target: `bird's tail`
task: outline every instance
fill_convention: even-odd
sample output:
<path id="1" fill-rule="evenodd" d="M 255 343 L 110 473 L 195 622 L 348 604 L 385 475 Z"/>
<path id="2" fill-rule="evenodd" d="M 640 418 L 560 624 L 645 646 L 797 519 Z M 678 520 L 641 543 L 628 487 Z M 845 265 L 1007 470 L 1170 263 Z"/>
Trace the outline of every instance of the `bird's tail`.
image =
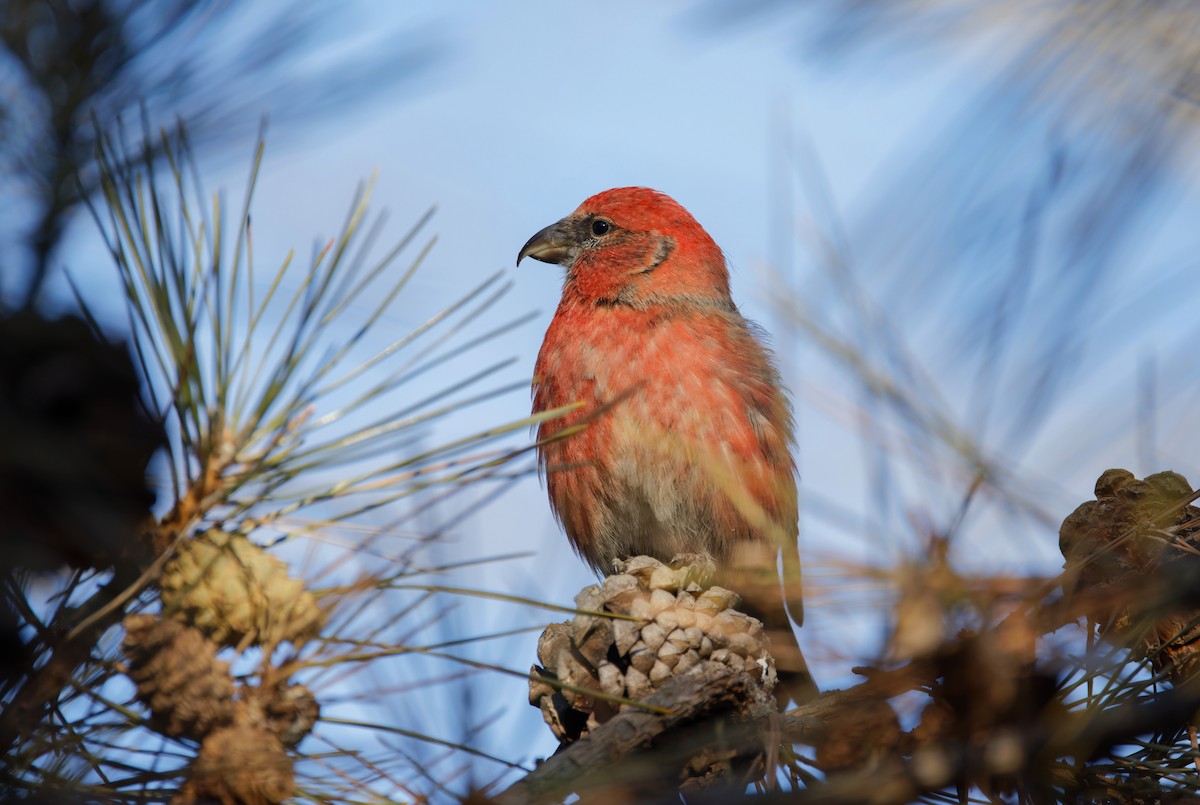
<path id="1" fill-rule="evenodd" d="M 798 549 L 793 545 L 790 553 L 785 547 L 781 567 L 776 552 L 765 543 L 746 542 L 736 546 L 728 566 L 719 571 L 720 583 L 738 593 L 743 599 L 742 610 L 761 621 L 771 642 L 771 652 L 775 660 L 779 679 L 776 695 L 783 707 L 789 699 L 797 706 L 804 705 L 820 694 L 793 631 L 793 620 L 798 627 L 803 621 L 803 608 Z"/>
<path id="2" fill-rule="evenodd" d="M 766 630 L 771 640 L 771 652 L 775 659 L 778 678 L 775 694 L 781 709 L 786 709 L 789 699 L 796 708 L 815 700 L 821 692 L 813 679 L 789 621 L 778 626 L 767 625 Z"/>

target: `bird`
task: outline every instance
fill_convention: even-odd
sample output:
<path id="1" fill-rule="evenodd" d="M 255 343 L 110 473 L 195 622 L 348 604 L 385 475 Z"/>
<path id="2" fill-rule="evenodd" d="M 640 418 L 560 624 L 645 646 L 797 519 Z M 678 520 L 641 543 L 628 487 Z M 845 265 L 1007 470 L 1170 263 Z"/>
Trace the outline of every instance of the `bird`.
<path id="1" fill-rule="evenodd" d="M 533 373 L 533 413 L 567 412 L 543 418 L 538 425 L 537 452 L 553 512 L 577 553 L 598 572 L 609 575 L 616 560 L 644 554 L 666 562 L 705 556 L 718 567 L 718 580 L 742 596 L 744 609 L 764 622 L 778 667 L 781 691 L 799 706 L 819 694 L 790 626 L 803 622 L 793 418 L 790 403 L 761 329 L 743 316 L 731 297 L 729 269 L 720 247 L 687 210 L 668 195 L 646 187 L 620 187 L 594 194 L 566 217 L 534 234 L 519 251 L 517 266 L 527 257 L 565 268 L 560 301 L 542 342 Z"/>

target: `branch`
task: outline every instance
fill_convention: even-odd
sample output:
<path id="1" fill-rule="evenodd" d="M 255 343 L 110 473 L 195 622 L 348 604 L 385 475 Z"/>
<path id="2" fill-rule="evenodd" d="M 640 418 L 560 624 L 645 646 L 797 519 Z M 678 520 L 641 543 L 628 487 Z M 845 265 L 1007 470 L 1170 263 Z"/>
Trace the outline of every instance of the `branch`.
<path id="1" fill-rule="evenodd" d="M 573 744 L 563 748 L 522 779 L 491 800 L 497 805 L 555 802 L 574 792 L 618 786 L 643 786 L 639 793 L 646 797 L 645 784 L 658 783 L 658 794 L 678 797 L 679 771 L 698 752 L 726 750 L 740 757 L 763 754 L 781 742 L 819 745 L 829 732 L 824 717 L 853 702 L 891 695 L 912 689 L 921 676 L 908 668 L 882 673 L 847 691 L 829 691 L 811 702 L 782 715 L 776 711 L 774 699 L 764 693 L 747 674 L 718 667 L 703 673 L 673 677 L 647 699 L 645 703 L 670 711 L 667 715 L 638 710 L 624 711 Z M 738 781 L 734 797 L 746 784 Z"/>

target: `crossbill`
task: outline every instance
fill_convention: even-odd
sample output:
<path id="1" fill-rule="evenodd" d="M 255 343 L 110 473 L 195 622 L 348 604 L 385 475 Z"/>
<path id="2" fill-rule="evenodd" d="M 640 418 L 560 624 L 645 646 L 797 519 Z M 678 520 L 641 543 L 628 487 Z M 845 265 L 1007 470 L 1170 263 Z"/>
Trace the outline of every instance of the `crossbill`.
<path id="1" fill-rule="evenodd" d="M 759 328 L 744 318 L 732 299 L 725 257 L 712 238 L 682 206 L 666 195 L 644 187 L 610 189 L 591 197 L 570 215 L 533 235 L 518 255 L 565 267 L 561 300 L 546 333 L 534 370 L 534 413 L 577 403 L 577 409 L 539 424 L 538 453 L 553 510 L 576 551 L 597 571 L 611 573 L 614 560 L 645 554 L 668 562 L 682 557 L 707 556 L 717 563 L 719 581 L 742 595 L 747 610 L 766 624 L 785 693 L 799 704 L 817 695 L 788 619 L 802 623 L 793 424 L 789 402 Z"/>

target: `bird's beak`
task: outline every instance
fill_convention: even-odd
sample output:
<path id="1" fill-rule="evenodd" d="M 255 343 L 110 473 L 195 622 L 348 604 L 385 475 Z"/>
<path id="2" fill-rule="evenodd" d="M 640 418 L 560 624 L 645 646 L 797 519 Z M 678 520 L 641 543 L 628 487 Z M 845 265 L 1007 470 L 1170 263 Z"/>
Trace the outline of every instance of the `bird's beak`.
<path id="1" fill-rule="evenodd" d="M 569 263 L 578 252 L 579 245 L 574 222 L 569 219 L 564 219 L 541 230 L 528 240 L 521 250 L 517 259 L 517 265 L 527 256 L 543 262 L 558 264 Z"/>

